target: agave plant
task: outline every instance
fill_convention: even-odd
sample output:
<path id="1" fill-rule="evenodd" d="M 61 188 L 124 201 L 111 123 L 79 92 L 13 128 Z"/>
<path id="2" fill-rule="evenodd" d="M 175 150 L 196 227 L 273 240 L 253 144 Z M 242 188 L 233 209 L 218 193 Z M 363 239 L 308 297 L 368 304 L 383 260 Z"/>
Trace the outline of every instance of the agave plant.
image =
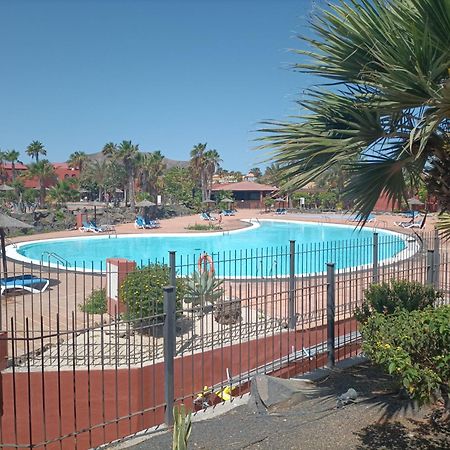
<path id="1" fill-rule="evenodd" d="M 192 303 L 192 305 L 204 307 L 208 303 L 214 304 L 224 293 L 223 284 L 223 280 L 218 280 L 215 276 L 214 272 L 205 271 L 201 272 L 196 271 L 187 279 L 186 288 L 187 292 L 185 298 L 185 303 Z"/>
<path id="2" fill-rule="evenodd" d="M 178 407 L 179 408 L 174 408 L 173 413 L 174 418 L 173 439 L 173 450 L 186 450 L 187 448 L 188 440 L 190 436 L 192 428 L 191 417 L 191 413 L 187 413 L 183 404 Z"/>

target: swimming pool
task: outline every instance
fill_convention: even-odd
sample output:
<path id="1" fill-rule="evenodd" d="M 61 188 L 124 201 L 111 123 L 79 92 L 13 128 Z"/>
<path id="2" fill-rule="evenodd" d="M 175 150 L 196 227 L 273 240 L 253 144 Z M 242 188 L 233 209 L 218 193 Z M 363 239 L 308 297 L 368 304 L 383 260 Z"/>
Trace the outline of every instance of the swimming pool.
<path id="1" fill-rule="evenodd" d="M 265 220 L 257 221 L 247 220 L 249 226 L 243 229 L 227 232 L 201 233 L 189 233 L 120 235 L 116 238 L 99 234 L 93 236 L 45 240 L 23 243 L 7 247 L 7 255 L 14 259 L 29 262 L 42 263 L 56 268 L 57 264 L 56 258 L 47 256 L 51 253 L 61 258 L 70 270 L 104 271 L 106 258 L 124 258 L 136 261 L 140 266 L 157 261 L 168 263 L 168 251 L 176 250 L 177 265 L 187 267 L 181 271 L 189 271 L 189 264 L 194 267 L 198 257 L 203 251 L 213 256 L 218 276 L 234 277 L 285 276 L 289 274 L 289 240 L 295 240 L 295 273 L 300 274 L 311 274 L 324 272 L 326 262 L 334 262 L 339 269 L 372 265 L 373 254 L 373 229 L 355 230 L 354 225 L 342 225 L 282 220 Z M 411 255 L 414 250 L 414 244 L 407 241 L 405 236 L 397 233 L 377 230 L 379 237 L 379 261 L 385 263 L 395 259 L 402 259 Z M 58 267 L 63 268 L 61 262 Z"/>

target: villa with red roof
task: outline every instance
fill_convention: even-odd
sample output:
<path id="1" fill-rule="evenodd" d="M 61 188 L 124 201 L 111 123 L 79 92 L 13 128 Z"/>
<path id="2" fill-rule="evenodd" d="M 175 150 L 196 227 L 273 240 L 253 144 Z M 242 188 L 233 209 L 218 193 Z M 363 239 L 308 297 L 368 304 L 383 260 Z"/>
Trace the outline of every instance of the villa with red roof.
<path id="1" fill-rule="evenodd" d="M 232 193 L 237 207 L 242 208 L 264 208 L 264 199 L 270 196 L 278 191 L 278 187 L 258 183 L 249 181 L 241 181 L 243 182 L 232 183 L 216 184 L 212 186 L 211 191 L 213 195 L 221 191 L 231 191 Z"/>

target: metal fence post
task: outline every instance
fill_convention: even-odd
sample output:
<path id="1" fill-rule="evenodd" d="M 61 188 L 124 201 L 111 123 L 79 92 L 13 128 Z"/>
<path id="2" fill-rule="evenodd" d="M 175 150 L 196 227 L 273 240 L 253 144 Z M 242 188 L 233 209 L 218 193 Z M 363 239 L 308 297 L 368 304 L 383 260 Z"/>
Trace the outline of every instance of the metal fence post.
<path id="1" fill-rule="evenodd" d="M 373 235 L 373 270 L 372 279 L 373 283 L 378 283 L 379 281 L 379 272 L 378 268 L 379 254 L 379 236 L 378 232 L 374 232 Z"/>
<path id="2" fill-rule="evenodd" d="M 439 231 L 436 227 L 435 231 L 434 240 L 434 287 L 439 290 L 440 268 L 440 242 Z"/>
<path id="3" fill-rule="evenodd" d="M 426 284 L 432 286 L 434 283 L 435 276 L 434 257 L 434 250 L 430 249 L 427 252 L 427 261 L 426 280 Z"/>
<path id="4" fill-rule="evenodd" d="M 295 293 L 295 240 L 290 240 L 290 260 L 289 265 L 290 263 L 289 282 L 288 309 L 289 323 L 289 328 L 295 329 L 296 325 L 296 316 Z"/>
<path id="5" fill-rule="evenodd" d="M 175 324 L 176 306 L 174 286 L 164 287 L 164 326 L 163 330 L 164 344 L 164 395 L 166 408 L 165 409 L 165 422 L 168 427 L 173 426 L 174 389 L 174 366 L 176 329 Z"/>
<path id="6" fill-rule="evenodd" d="M 335 263 L 327 263 L 327 367 L 332 368 L 335 364 L 335 349 L 334 345 L 335 339 Z"/>
<path id="7" fill-rule="evenodd" d="M 171 286 L 175 287 L 176 285 L 176 261 L 175 263 L 176 252 L 174 251 L 169 251 L 169 257 L 170 277 L 170 282 Z"/>

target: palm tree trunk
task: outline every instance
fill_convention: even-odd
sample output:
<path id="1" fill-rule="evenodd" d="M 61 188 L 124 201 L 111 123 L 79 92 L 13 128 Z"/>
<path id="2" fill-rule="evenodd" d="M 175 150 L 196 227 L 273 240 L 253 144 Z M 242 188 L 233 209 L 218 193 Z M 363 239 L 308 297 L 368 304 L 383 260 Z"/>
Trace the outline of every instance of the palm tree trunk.
<path id="1" fill-rule="evenodd" d="M 132 173 L 129 179 L 129 188 L 130 204 L 131 208 L 134 208 L 135 206 L 134 186 L 134 177 Z"/>
<path id="2" fill-rule="evenodd" d="M 43 207 L 45 202 L 45 187 L 40 181 L 40 206 Z"/>

